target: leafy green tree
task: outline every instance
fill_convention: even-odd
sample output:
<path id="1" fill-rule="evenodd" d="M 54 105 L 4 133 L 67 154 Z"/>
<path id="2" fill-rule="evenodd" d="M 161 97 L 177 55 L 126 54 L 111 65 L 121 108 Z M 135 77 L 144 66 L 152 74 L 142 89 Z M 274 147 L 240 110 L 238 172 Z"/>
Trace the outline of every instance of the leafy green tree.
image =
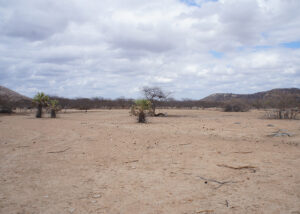
<path id="1" fill-rule="evenodd" d="M 146 116 L 145 112 L 146 110 L 150 110 L 152 105 L 152 103 L 148 100 L 143 99 L 139 100 L 136 100 L 135 103 L 136 107 L 138 110 L 138 122 L 141 123 L 145 123 L 146 121 Z"/>
<path id="2" fill-rule="evenodd" d="M 33 99 L 33 101 L 37 107 L 36 118 L 41 118 L 42 116 L 42 108 L 48 106 L 49 98 L 49 97 L 42 92 L 38 92 L 40 93 L 37 93 Z"/>

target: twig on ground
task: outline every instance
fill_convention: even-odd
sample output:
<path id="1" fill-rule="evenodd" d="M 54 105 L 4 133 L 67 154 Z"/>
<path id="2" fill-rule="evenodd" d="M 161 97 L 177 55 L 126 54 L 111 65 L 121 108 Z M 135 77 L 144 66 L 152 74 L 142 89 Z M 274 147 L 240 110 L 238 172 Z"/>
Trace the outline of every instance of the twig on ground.
<path id="1" fill-rule="evenodd" d="M 127 161 L 123 163 L 129 163 L 138 162 L 140 160 L 133 160 L 131 161 Z"/>
<path id="2" fill-rule="evenodd" d="M 225 199 L 226 207 L 229 207 L 229 203 L 227 199 L 226 201 Z"/>
<path id="3" fill-rule="evenodd" d="M 239 166 L 237 167 L 231 166 L 224 164 L 217 164 L 218 167 L 223 167 L 232 169 L 236 170 L 247 169 L 251 170 L 252 172 L 256 172 L 256 168 L 258 168 L 253 166 L 248 165 L 244 166 Z"/>
<path id="4" fill-rule="evenodd" d="M 57 151 L 51 151 L 47 153 L 62 153 L 72 148 L 70 147 L 67 148 L 63 150 Z"/>
<path id="5" fill-rule="evenodd" d="M 15 148 L 26 148 L 31 146 L 18 146 Z"/>
<path id="6" fill-rule="evenodd" d="M 184 144 L 178 144 L 179 146 L 190 145 L 192 143 L 186 143 Z"/>
<path id="7" fill-rule="evenodd" d="M 245 154 L 252 153 L 252 151 L 241 152 L 237 151 L 239 152 L 232 152 L 234 153 Z"/>
<path id="8" fill-rule="evenodd" d="M 219 184 L 219 186 L 215 188 L 217 189 L 224 185 L 224 184 L 233 183 L 238 183 L 235 181 L 225 181 L 221 182 L 223 181 L 218 181 L 214 179 L 211 179 L 205 178 L 201 176 L 196 176 L 199 178 L 206 181 L 205 182 L 206 184 L 209 180 L 209 182 L 213 182 Z"/>
<path id="9" fill-rule="evenodd" d="M 196 211 L 196 213 L 203 213 L 207 214 L 212 213 L 215 211 L 213 210 L 203 210 L 199 211 Z"/>

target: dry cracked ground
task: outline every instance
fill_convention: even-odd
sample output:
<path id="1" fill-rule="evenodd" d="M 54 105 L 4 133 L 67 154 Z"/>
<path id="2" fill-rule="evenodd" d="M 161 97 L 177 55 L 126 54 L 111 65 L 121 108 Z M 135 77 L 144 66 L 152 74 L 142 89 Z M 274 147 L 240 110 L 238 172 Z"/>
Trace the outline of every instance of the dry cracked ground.
<path id="1" fill-rule="evenodd" d="M 128 110 L 97 110 L 99 111 L 59 113 L 56 119 L 47 118 L 35 119 L 33 113 L 25 114 L 6 115 L 0 117 L 0 214 L 47 214 L 74 213 L 136 214 L 134 213 L 153 214 L 238 213 L 267 213 L 300 214 L 300 120 L 263 120 L 264 111 L 253 111 L 245 113 L 227 113 L 214 110 L 159 110 L 168 113 L 168 117 L 148 118 L 148 124 L 137 124 L 135 118 L 129 116 Z"/>

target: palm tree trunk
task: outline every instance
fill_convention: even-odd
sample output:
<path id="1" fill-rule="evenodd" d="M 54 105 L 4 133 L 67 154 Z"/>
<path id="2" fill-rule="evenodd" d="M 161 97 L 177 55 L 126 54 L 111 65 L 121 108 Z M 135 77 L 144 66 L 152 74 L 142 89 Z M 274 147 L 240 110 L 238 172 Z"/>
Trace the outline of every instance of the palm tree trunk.
<path id="1" fill-rule="evenodd" d="M 145 113 L 142 111 L 140 111 L 138 117 L 138 122 L 141 123 L 145 123 L 146 121 Z"/>
<path id="2" fill-rule="evenodd" d="M 40 103 L 37 108 L 36 117 L 37 118 L 42 118 L 42 106 Z"/>
<path id="3" fill-rule="evenodd" d="M 56 118 L 56 111 L 53 109 L 51 109 L 51 118 Z"/>

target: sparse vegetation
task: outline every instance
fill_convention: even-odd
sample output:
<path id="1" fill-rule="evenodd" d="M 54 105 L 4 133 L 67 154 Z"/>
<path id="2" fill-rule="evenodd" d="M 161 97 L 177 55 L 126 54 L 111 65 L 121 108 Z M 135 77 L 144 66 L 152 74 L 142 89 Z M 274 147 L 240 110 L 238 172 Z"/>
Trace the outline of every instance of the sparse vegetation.
<path id="1" fill-rule="evenodd" d="M 298 108 L 291 108 L 287 109 L 277 109 L 267 110 L 265 116 L 268 119 L 297 119 L 297 116 L 299 113 L 300 112 Z"/>
<path id="2" fill-rule="evenodd" d="M 42 109 L 43 107 L 47 107 L 48 106 L 49 98 L 49 97 L 42 92 L 40 92 L 36 94 L 33 100 L 34 103 L 37 107 L 36 118 L 41 118 L 42 116 Z"/>
<path id="3" fill-rule="evenodd" d="M 239 102 L 229 102 L 224 105 L 223 110 L 226 112 L 245 112 L 249 111 L 250 107 L 247 105 L 243 103 Z"/>
<path id="4" fill-rule="evenodd" d="M 143 93 L 146 99 L 152 103 L 150 110 L 150 112 L 149 112 L 151 116 L 157 116 L 155 112 L 157 105 L 159 101 L 166 101 L 167 97 L 171 94 L 169 93 L 164 92 L 161 88 L 157 87 L 144 87 L 142 90 Z"/>
<path id="5" fill-rule="evenodd" d="M 145 112 L 146 110 L 150 110 L 151 109 L 152 103 L 148 100 L 143 99 L 139 100 L 136 100 L 135 102 L 135 106 L 137 107 L 135 107 L 138 111 L 137 115 L 138 117 L 138 122 L 141 123 L 145 123 L 146 121 L 146 116 Z"/>
<path id="6" fill-rule="evenodd" d="M 59 104 L 57 100 L 50 100 L 50 110 L 51 118 L 56 118 L 56 112 L 59 111 L 60 108 L 58 104 Z"/>
<path id="7" fill-rule="evenodd" d="M 6 101 L 8 100 L 6 99 L 4 99 L 0 97 L 0 113 L 10 113 L 8 114 L 12 113 L 12 107 L 10 103 Z"/>

